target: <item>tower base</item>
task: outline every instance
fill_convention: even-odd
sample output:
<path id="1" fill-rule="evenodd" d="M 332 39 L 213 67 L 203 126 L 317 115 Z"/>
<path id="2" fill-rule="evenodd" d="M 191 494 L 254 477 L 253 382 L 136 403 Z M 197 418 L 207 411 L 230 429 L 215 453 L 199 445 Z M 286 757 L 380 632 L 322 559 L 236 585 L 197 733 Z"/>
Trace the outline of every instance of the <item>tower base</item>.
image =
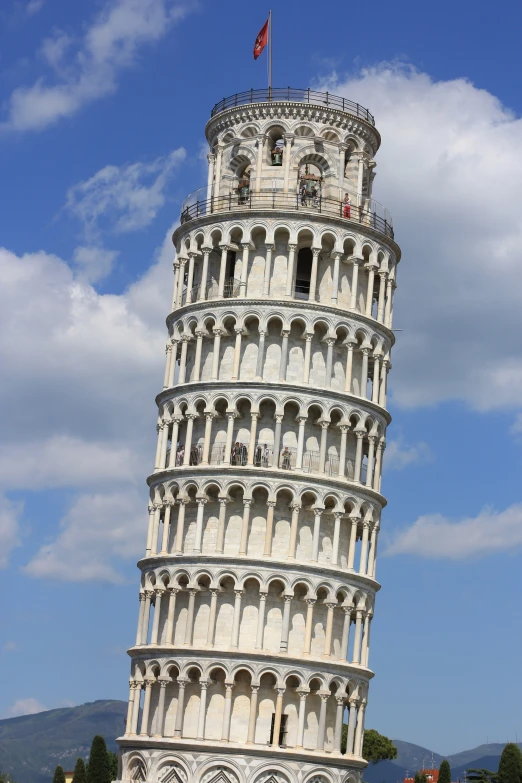
<path id="1" fill-rule="evenodd" d="M 208 743 L 186 740 L 171 740 L 148 738 L 142 743 L 139 739 L 130 737 L 118 739 L 121 750 L 121 766 L 118 783 L 361 783 L 363 770 L 367 763 L 362 759 L 318 753 L 296 753 L 295 749 L 280 749 L 276 751 L 269 747 L 252 746 L 252 756 L 245 752 L 244 746 L 235 747 L 229 743 L 208 748 Z"/>

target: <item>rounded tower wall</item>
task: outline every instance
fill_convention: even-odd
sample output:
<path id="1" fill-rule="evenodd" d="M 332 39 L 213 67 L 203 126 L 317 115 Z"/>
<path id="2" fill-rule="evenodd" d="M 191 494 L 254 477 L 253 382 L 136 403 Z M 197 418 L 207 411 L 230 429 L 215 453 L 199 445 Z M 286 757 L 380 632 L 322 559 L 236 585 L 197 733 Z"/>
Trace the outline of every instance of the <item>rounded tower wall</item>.
<path id="1" fill-rule="evenodd" d="M 360 783 L 365 714 L 368 693 L 370 633 L 376 594 L 376 553 L 384 499 L 381 493 L 382 463 L 390 417 L 386 409 L 387 374 L 391 366 L 393 299 L 400 251 L 394 240 L 391 216 L 371 196 L 380 137 L 367 109 L 328 94 L 289 90 L 274 101 L 259 100 L 255 90 L 217 104 L 206 129 L 210 149 L 207 184 L 184 201 L 180 226 L 175 232 L 174 288 L 168 330 L 163 388 L 157 396 L 158 434 L 154 470 L 148 478 L 150 501 L 146 550 L 140 562 L 139 618 L 135 644 L 131 648 L 130 696 L 125 735 L 119 739 L 122 750 L 122 781 L 212 783 Z M 348 720 L 346 747 L 341 743 L 344 717 Z"/>

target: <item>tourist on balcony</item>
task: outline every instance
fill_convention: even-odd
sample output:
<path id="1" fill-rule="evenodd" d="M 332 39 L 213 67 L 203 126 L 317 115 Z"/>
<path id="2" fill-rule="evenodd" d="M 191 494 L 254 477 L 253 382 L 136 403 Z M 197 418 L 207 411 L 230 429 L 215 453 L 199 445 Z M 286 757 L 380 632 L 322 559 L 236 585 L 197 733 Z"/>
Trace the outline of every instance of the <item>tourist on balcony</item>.
<path id="1" fill-rule="evenodd" d="M 348 218 L 349 219 L 351 215 L 351 201 L 350 197 L 348 193 L 345 193 L 345 195 L 343 205 L 343 214 L 344 218 Z"/>
<path id="2" fill-rule="evenodd" d="M 284 448 L 281 454 L 281 468 L 290 470 L 291 466 L 291 455 L 290 451 L 288 447 L 284 447 Z"/>
<path id="3" fill-rule="evenodd" d="M 239 442 L 237 442 L 232 446 L 231 453 L 231 464 L 234 465 L 238 465 L 239 463 Z"/>
<path id="4" fill-rule="evenodd" d="M 177 450 L 176 455 L 176 462 L 175 460 L 176 467 L 178 467 L 182 465 L 184 460 L 184 447 L 182 446 Z"/>
<path id="5" fill-rule="evenodd" d="M 247 448 L 245 444 L 240 442 L 238 452 L 238 464 L 244 467 L 247 463 Z"/>

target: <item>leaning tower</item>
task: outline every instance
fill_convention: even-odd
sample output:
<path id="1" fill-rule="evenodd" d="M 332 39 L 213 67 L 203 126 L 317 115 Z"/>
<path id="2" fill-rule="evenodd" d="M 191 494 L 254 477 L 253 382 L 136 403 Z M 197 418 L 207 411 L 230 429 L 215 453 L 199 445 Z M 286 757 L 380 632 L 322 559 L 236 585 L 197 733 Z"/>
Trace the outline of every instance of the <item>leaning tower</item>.
<path id="1" fill-rule="evenodd" d="M 233 95 L 214 106 L 205 130 L 209 146 L 207 184 L 186 199 L 175 234 L 174 290 L 168 328 L 164 384 L 156 399 L 159 416 L 155 467 L 148 479 L 150 498 L 146 551 L 141 561 L 138 631 L 131 655 L 130 694 L 125 734 L 121 739 L 121 781 L 177 783 L 359 783 L 366 763 L 362 756 L 365 711 L 372 672 L 369 666 L 370 632 L 376 592 L 376 552 L 382 507 L 381 472 L 387 424 L 386 389 L 392 344 L 392 306 L 399 252 L 388 213 L 371 195 L 380 137 L 371 114 L 360 105 L 324 92 L 274 88 Z"/>

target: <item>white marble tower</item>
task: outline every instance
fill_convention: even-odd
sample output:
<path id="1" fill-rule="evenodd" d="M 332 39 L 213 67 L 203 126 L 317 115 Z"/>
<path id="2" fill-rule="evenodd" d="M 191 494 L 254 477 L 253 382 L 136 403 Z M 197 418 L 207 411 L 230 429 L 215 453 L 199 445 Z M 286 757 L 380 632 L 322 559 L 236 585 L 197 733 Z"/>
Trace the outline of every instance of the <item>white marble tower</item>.
<path id="1" fill-rule="evenodd" d="M 388 213 L 371 197 L 379 138 L 373 118 L 365 108 L 327 93 L 274 88 L 235 95 L 215 106 L 205 130 L 210 148 L 207 185 L 187 198 L 173 240 L 176 250 L 172 312 L 168 316 L 167 358 L 163 389 L 158 395 L 158 440 L 154 472 L 149 476 L 150 498 L 148 536 L 141 569 L 140 608 L 136 643 L 129 651 L 132 661 L 126 734 L 118 740 L 122 750 L 121 781 L 167 783 L 359 783 L 366 762 L 361 758 L 369 679 L 369 643 L 376 591 L 376 550 L 382 508 L 381 471 L 387 425 L 386 388 L 392 344 L 392 306 L 399 252 Z M 348 722 L 346 751 L 340 749 L 343 719 Z"/>

